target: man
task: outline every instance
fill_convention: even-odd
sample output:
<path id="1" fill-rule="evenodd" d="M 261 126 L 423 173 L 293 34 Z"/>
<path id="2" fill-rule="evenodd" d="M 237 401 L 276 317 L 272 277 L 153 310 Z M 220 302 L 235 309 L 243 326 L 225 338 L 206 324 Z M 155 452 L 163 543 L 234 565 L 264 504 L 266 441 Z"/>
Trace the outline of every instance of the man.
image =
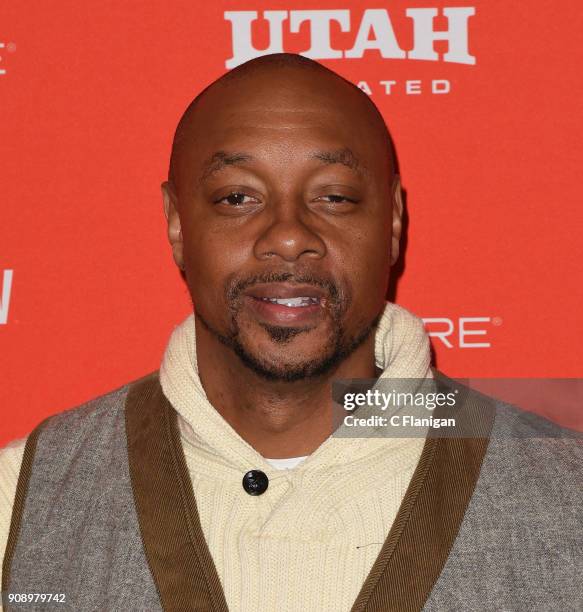
<path id="1" fill-rule="evenodd" d="M 385 299 L 392 267 L 398 256 L 403 204 L 392 143 L 382 117 L 364 93 L 328 69 L 299 56 L 278 54 L 249 61 L 213 83 L 190 104 L 175 132 L 168 181 L 161 186 L 169 240 L 192 297 L 195 313 L 172 332 L 159 372 L 42 423 L 27 439 L 3 451 L 0 473 L 6 540 L 3 574 L 4 597 L 20 593 L 58 593 L 73 610 L 475 610 L 577 609 L 581 603 L 580 564 L 581 525 L 580 470 L 581 446 L 543 419 L 520 425 L 522 437 L 349 437 L 334 435 L 331 381 L 342 379 L 438 379 L 440 385 L 451 384 L 430 368 L 429 345 L 420 320 Z M 488 431 L 500 431 L 516 413 L 500 405 L 494 419 L 491 403 L 476 394 L 466 402 L 463 413 L 487 422 Z"/>

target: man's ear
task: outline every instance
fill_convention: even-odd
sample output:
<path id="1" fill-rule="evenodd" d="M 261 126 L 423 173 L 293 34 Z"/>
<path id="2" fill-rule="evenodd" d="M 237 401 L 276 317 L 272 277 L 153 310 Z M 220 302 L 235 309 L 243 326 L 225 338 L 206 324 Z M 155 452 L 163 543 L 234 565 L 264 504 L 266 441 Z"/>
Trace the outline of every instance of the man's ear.
<path id="1" fill-rule="evenodd" d="M 391 267 L 395 264 L 399 256 L 399 248 L 401 236 L 404 207 L 403 198 L 403 194 L 399 175 L 395 175 L 392 188 L 392 233 L 391 256 Z"/>
<path id="2" fill-rule="evenodd" d="M 177 209 L 177 198 L 173 186 L 168 181 L 164 181 L 161 186 L 164 212 L 168 225 L 167 235 L 172 248 L 173 257 L 178 267 L 184 271 L 183 244 L 183 240 L 180 220 Z"/>

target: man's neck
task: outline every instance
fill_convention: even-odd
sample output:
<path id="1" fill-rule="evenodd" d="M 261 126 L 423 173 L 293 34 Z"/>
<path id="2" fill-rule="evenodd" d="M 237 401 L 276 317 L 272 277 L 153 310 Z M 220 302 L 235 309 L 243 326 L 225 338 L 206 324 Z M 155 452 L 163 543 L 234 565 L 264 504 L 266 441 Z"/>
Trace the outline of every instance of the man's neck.
<path id="1" fill-rule="evenodd" d="M 291 382 L 269 381 L 249 369 L 231 349 L 223 345 L 206 329 L 197 323 L 196 334 L 198 374 L 209 401 L 238 434 L 264 457 L 283 458 L 310 455 L 332 434 L 333 426 L 331 384 L 334 379 L 351 378 L 376 378 L 378 374 L 374 365 L 374 333 L 332 372 L 320 377 Z"/>

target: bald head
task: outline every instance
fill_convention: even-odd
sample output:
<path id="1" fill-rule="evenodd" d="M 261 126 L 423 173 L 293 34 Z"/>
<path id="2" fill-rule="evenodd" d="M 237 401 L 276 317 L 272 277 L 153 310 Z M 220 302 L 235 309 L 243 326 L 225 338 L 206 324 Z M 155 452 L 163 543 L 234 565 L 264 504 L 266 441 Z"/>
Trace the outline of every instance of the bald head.
<path id="1" fill-rule="evenodd" d="M 216 109 L 216 103 L 228 106 L 231 114 L 236 114 L 242 100 L 260 90 L 265 93 L 265 112 L 274 111 L 283 100 L 289 107 L 289 96 L 277 95 L 286 90 L 295 89 L 295 103 L 300 106 L 305 99 L 318 92 L 322 103 L 339 109 L 346 108 L 346 121 L 354 121 L 356 117 L 373 133 L 373 137 L 382 141 L 383 156 L 389 181 L 397 172 L 397 161 L 392 139 L 382 116 L 372 100 L 357 86 L 321 64 L 297 54 L 281 53 L 258 57 L 238 66 L 209 85 L 193 99 L 183 114 L 177 126 L 173 140 L 168 179 L 171 184 L 176 187 L 179 179 L 179 169 L 184 152 L 204 136 L 204 129 L 207 124 L 206 117 Z M 271 102 L 274 108 L 269 108 Z"/>

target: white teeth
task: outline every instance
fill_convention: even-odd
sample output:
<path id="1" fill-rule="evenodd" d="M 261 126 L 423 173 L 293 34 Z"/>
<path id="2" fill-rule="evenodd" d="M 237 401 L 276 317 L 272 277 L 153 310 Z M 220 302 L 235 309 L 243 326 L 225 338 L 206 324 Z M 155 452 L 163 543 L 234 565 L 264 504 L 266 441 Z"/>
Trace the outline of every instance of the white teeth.
<path id="1" fill-rule="evenodd" d="M 281 305 L 294 308 L 307 306 L 319 303 L 319 299 L 312 297 L 305 297 L 301 297 L 293 298 L 261 298 L 263 301 L 267 301 Z"/>

